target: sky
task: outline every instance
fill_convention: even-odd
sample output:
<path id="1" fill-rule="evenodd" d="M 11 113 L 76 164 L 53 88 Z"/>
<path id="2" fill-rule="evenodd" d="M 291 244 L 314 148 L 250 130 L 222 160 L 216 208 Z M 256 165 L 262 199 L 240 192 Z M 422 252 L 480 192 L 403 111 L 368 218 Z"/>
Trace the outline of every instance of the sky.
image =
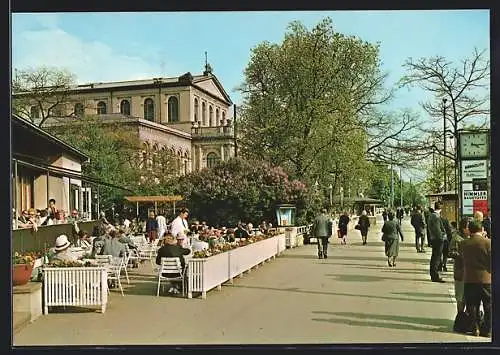
<path id="1" fill-rule="evenodd" d="M 419 58 L 439 55 L 457 63 L 471 55 L 475 47 L 489 51 L 490 45 L 489 10 L 448 10 L 404 11 L 398 10 L 380 11 L 271 11 L 249 12 L 163 12 L 119 13 L 12 13 L 12 67 L 20 69 L 45 65 L 65 68 L 76 74 L 79 83 L 115 81 L 160 77 L 179 76 L 189 71 L 193 74 L 203 73 L 206 52 L 214 73 L 221 82 L 235 104 L 242 103 L 241 95 L 235 90 L 244 80 L 243 72 L 249 61 L 252 48 L 263 41 L 281 43 L 290 21 L 300 20 L 310 29 L 325 17 L 331 17 L 335 30 L 347 35 L 353 35 L 372 43 L 379 42 L 382 70 L 390 74 L 386 83 L 389 88 L 404 75 L 403 63 L 408 57 Z M 400 89 L 390 104 L 390 109 L 409 109 L 420 111 L 419 102 L 429 99 L 428 94 L 419 89 Z"/>

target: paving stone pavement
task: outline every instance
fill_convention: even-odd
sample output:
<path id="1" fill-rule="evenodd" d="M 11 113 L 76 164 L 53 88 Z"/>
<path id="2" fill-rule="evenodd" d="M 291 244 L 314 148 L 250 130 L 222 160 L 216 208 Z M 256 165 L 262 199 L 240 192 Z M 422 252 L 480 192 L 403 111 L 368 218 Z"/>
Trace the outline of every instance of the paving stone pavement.
<path id="1" fill-rule="evenodd" d="M 430 283 L 428 272 L 430 250 L 424 254 L 415 252 L 413 230 L 407 218 L 403 222 L 404 243 L 402 243 L 396 268 L 388 268 L 380 236 L 381 220 L 370 231 L 367 245 L 362 246 L 359 231 L 351 230 L 348 236 L 348 245 L 340 245 L 337 239 L 332 238 L 328 259 L 317 260 L 315 244 L 288 250 L 281 256 L 234 280 L 234 284 L 210 291 L 205 300 L 199 298 L 189 299 L 165 295 L 156 298 L 157 280 L 149 263 L 131 271 L 131 285 L 124 284 L 125 296 L 112 289 L 106 313 L 102 314 L 89 309 L 53 312 L 43 316 L 14 334 L 13 345 L 130 345 L 279 344 L 443 343 L 488 342 L 492 339 L 456 334 L 451 331 L 456 309 L 453 297 L 452 272 L 444 273 L 447 284 Z"/>

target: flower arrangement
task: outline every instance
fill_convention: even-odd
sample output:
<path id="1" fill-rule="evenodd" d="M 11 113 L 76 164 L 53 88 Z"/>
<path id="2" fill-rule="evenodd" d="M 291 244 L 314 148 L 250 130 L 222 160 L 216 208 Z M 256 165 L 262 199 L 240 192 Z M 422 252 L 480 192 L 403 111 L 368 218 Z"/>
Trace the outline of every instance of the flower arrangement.
<path id="1" fill-rule="evenodd" d="M 90 267 L 97 266 L 97 263 L 90 260 L 82 260 L 70 261 L 55 259 L 54 259 L 44 266 L 49 267 Z"/>
<path id="2" fill-rule="evenodd" d="M 24 252 L 26 253 L 15 252 L 13 256 L 13 263 L 14 265 L 25 264 L 33 264 L 35 260 L 41 257 L 41 253 L 39 252 Z"/>
<path id="3" fill-rule="evenodd" d="M 251 244 L 271 237 L 275 236 L 275 234 L 268 234 L 264 235 L 253 236 L 244 240 L 237 241 L 228 243 L 218 243 L 213 245 L 208 249 L 197 251 L 193 253 L 193 258 L 205 258 L 225 252 L 233 249 Z"/>

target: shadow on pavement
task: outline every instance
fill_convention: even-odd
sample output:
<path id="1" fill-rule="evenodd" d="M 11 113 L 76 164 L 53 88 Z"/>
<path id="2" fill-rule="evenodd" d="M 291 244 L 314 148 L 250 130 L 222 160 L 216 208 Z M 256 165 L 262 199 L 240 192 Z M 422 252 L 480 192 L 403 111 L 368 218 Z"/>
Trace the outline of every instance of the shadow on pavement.
<path id="1" fill-rule="evenodd" d="M 373 295 L 352 294 L 348 293 L 332 292 L 316 291 L 302 290 L 299 288 L 278 288 L 258 286 L 238 285 L 234 284 L 228 287 L 259 289 L 286 292 L 293 292 L 305 294 L 320 295 L 341 296 L 374 299 Z M 395 300 L 400 301 L 423 302 L 436 304 L 437 303 L 441 303 L 448 304 L 452 302 L 449 298 L 447 301 L 442 300 L 424 299 L 411 298 L 407 297 L 403 298 L 396 297 L 380 296 L 378 295 L 374 298 L 394 301 Z"/>
<path id="2" fill-rule="evenodd" d="M 452 333 L 453 320 L 436 318 L 413 317 L 390 315 L 371 314 L 347 312 L 335 312 L 313 311 L 313 313 L 331 316 L 337 316 L 334 318 L 326 319 L 316 318 L 312 318 L 312 320 L 316 321 L 336 323 L 343 323 L 349 325 L 368 327 L 376 327 L 405 330 L 428 331 L 447 333 Z M 342 317 L 350 317 L 356 319 L 351 319 L 339 318 Z M 383 322 L 385 321 L 393 321 L 391 322 Z"/>
<path id="3" fill-rule="evenodd" d="M 350 260 L 359 261 L 363 260 L 363 261 L 367 260 L 372 261 L 382 261 L 386 262 L 386 258 L 382 251 L 380 256 L 353 256 L 339 255 L 334 251 L 328 253 L 329 259 L 334 260 Z M 284 254 L 278 258 L 303 259 L 317 259 L 319 260 L 316 254 L 311 255 L 309 254 L 297 254 L 293 255 L 289 254 Z M 416 258 L 398 257 L 397 262 L 407 262 L 424 264 L 428 264 L 430 260 L 426 259 Z"/>
<path id="4" fill-rule="evenodd" d="M 325 276 L 333 276 L 336 280 L 340 281 L 353 282 L 369 282 L 389 280 L 408 281 L 408 278 L 402 277 L 395 277 L 381 276 L 363 275 L 343 274 L 325 274 Z M 428 280 L 427 278 L 418 280 L 424 281 Z M 395 269 L 394 272 L 398 272 Z"/>
<path id="5" fill-rule="evenodd" d="M 447 298 L 451 297 L 447 294 L 435 293 L 429 293 L 411 292 L 390 292 L 393 294 L 410 296 L 429 297 L 440 297 Z"/>
<path id="6" fill-rule="evenodd" d="M 375 270 L 384 270 L 390 272 L 394 272 L 412 274 L 417 274 L 421 273 L 424 274 L 428 274 L 428 270 L 419 269 L 403 268 L 395 267 L 397 268 L 389 268 L 386 263 L 386 259 L 383 259 L 380 266 L 376 266 L 364 264 L 356 264 L 338 263 L 329 261 L 330 259 L 327 261 L 322 262 L 318 262 L 315 264 L 332 265 L 337 265 L 341 266 L 352 267 L 356 269 Z"/>

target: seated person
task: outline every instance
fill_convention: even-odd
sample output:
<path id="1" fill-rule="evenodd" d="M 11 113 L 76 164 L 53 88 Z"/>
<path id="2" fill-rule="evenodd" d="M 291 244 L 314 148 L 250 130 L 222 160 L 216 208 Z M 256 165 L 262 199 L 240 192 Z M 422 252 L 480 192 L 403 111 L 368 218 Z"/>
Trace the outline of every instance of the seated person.
<path id="1" fill-rule="evenodd" d="M 78 234 L 77 232 L 78 239 L 76 245 L 84 249 L 91 249 L 92 247 L 89 237 L 87 232 L 83 230 L 79 230 Z"/>
<path id="2" fill-rule="evenodd" d="M 255 235 L 253 228 L 253 224 L 252 223 L 248 223 L 246 227 L 247 233 L 248 231 L 249 236 L 251 236 Z"/>
<path id="3" fill-rule="evenodd" d="M 113 228 L 109 233 L 109 237 L 106 237 L 102 240 L 98 241 L 93 244 L 96 246 L 101 246 L 100 255 L 111 255 L 114 257 L 121 257 L 125 256 L 126 252 L 126 248 L 124 244 L 119 241 L 120 235 L 117 230 Z"/>
<path id="4" fill-rule="evenodd" d="M 78 256 L 69 250 L 70 244 L 66 235 L 62 234 L 62 235 L 58 236 L 55 243 L 55 254 L 52 258 L 56 260 L 67 261 L 74 261 L 78 260 Z"/>
<path id="5" fill-rule="evenodd" d="M 243 224 L 240 222 L 239 222 L 236 229 L 234 231 L 234 238 L 248 238 L 249 236 L 249 234 L 246 228 L 244 228 Z"/>
<path id="6" fill-rule="evenodd" d="M 206 242 L 195 238 L 192 242 L 192 250 L 193 252 L 205 250 L 209 248 L 209 243 Z"/>
<path id="7" fill-rule="evenodd" d="M 30 228 L 34 231 L 36 232 L 38 228 L 38 225 L 36 219 L 36 213 L 35 209 L 31 208 L 30 208 L 27 213 L 27 219 L 25 223 L 20 223 L 18 224 L 18 228 Z"/>
<path id="8" fill-rule="evenodd" d="M 180 244 L 183 240 L 177 240 L 170 234 L 165 234 L 162 247 L 158 250 L 156 260 L 156 265 L 161 265 L 161 257 L 179 257 L 181 264 L 183 270 L 185 270 L 185 261 L 183 256 L 191 253 L 191 250 L 187 248 L 183 248 Z M 177 287 L 172 286 L 168 292 L 179 293 L 179 291 Z M 169 277 L 175 277 L 176 275 L 172 274 L 168 274 Z"/>
<path id="9" fill-rule="evenodd" d="M 266 234 L 268 230 L 268 227 L 266 222 L 264 221 L 263 220 L 259 226 L 259 230 L 262 234 Z"/>

